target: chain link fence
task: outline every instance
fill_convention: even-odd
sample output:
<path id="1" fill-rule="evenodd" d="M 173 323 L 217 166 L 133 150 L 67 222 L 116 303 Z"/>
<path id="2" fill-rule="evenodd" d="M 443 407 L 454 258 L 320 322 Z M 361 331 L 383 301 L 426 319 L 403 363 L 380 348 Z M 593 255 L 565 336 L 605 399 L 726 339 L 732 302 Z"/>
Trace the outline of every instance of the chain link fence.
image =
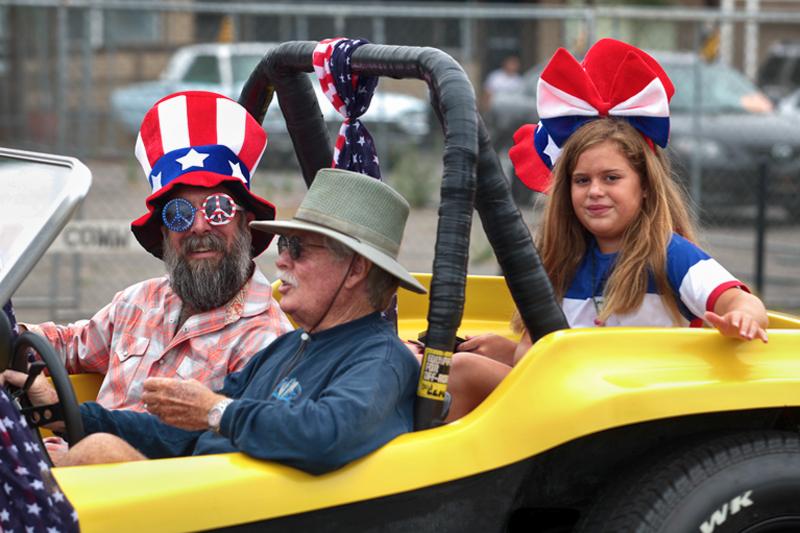
<path id="1" fill-rule="evenodd" d="M 517 126 L 536 121 L 535 97 L 537 74 L 559 45 L 579 57 L 596 39 L 613 36 L 651 51 L 667 69 L 677 89 L 672 105 L 671 154 L 676 175 L 690 192 L 704 230 L 702 244 L 740 278 L 752 285 L 773 309 L 800 310 L 800 128 L 795 126 L 800 115 L 800 73 L 799 46 L 791 47 L 800 16 L 798 3 L 763 0 L 759 11 L 744 9 L 759 3 L 723 0 L 720 8 L 659 7 L 655 8 L 477 4 L 373 3 L 337 4 L 302 2 L 107 1 L 7 0 L 0 5 L 0 145 L 79 156 L 93 171 L 94 185 L 78 216 L 14 298 L 22 319 L 63 321 L 89 316 L 130 283 L 163 273 L 163 264 L 143 251 L 127 230 L 129 222 L 143 213 L 148 187 L 133 156 L 134 136 L 144 112 L 159 98 L 174 91 L 195 88 L 215 90 L 235 97 L 258 58 L 274 43 L 290 40 L 315 40 L 342 35 L 365 38 L 373 43 L 439 47 L 453 56 L 470 76 L 497 149 L 503 159 Z M 415 271 L 431 271 L 441 168 L 440 129 L 431 111 L 424 82 L 382 79 L 377 90 L 387 102 L 382 111 L 364 118 L 376 141 L 384 174 L 414 205 L 401 260 Z M 276 103 L 264 121 L 270 144 L 253 182 L 255 192 L 276 202 L 280 217 L 288 217 L 302 197 L 304 187 Z M 520 59 L 522 83 L 511 91 L 491 93 L 484 90 L 484 79 L 511 55 Z M 473 231 L 470 273 L 497 273 L 498 269 L 477 219 Z M 533 228 L 540 203 L 518 184 L 507 164 L 516 200 Z M 268 275 L 273 274 L 273 250 L 257 260 Z M 325 116 L 334 132 L 341 121 L 333 112 Z M 774 101 L 757 90 L 759 81 Z M 332 111 L 324 100 L 320 107 Z"/>

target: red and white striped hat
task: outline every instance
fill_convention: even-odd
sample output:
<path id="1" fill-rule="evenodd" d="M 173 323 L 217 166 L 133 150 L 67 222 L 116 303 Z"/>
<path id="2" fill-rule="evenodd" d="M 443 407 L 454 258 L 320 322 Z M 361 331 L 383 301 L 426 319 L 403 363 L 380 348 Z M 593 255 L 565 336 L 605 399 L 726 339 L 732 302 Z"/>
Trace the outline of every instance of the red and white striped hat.
<path id="1" fill-rule="evenodd" d="M 136 143 L 135 154 L 144 171 L 152 190 L 146 201 L 148 213 L 132 222 L 131 228 L 136 238 L 144 248 L 157 257 L 163 257 L 160 209 L 169 198 L 169 192 L 178 184 L 212 188 L 225 184 L 236 201 L 255 216 L 255 220 L 275 220 L 275 206 L 250 191 L 252 176 L 265 150 L 268 136 L 261 126 L 240 104 L 222 95 L 204 91 L 186 91 L 170 95 L 157 102 L 144 117 Z M 272 238 L 271 234 L 252 232 L 252 257 L 257 256 L 266 249 Z"/>

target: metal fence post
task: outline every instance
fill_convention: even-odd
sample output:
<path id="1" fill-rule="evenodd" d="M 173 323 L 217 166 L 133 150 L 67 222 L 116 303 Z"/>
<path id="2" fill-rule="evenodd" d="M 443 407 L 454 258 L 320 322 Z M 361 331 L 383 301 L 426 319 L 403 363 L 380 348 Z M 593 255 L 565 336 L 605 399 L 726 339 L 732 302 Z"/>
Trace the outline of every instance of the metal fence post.
<path id="1" fill-rule="evenodd" d="M 757 195 L 756 239 L 755 260 L 755 285 L 757 294 L 762 295 L 764 290 L 765 246 L 765 241 L 767 225 L 767 219 L 766 215 L 769 173 L 769 160 L 765 157 L 760 160 L 759 169 Z"/>

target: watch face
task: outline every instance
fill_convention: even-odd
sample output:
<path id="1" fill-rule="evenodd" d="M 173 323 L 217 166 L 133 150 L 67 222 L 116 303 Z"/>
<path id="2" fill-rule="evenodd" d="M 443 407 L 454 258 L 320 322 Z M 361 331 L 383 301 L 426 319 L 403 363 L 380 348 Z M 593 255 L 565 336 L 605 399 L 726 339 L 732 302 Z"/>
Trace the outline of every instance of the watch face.
<path id="1" fill-rule="evenodd" d="M 209 412 L 208 419 L 209 426 L 213 429 L 218 429 L 221 418 L 222 413 L 219 404 L 215 405 Z"/>

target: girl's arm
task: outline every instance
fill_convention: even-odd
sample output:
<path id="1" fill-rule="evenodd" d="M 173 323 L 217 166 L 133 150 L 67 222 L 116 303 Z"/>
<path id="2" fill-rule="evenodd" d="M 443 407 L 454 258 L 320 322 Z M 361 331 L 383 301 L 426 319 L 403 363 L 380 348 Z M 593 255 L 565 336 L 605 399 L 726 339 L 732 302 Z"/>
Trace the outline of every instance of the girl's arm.
<path id="1" fill-rule="evenodd" d="M 707 311 L 704 318 L 725 336 L 747 340 L 760 339 L 765 343 L 769 340 L 766 331 L 768 319 L 765 307 L 759 298 L 738 288 L 731 288 L 721 294 L 714 306 L 714 311 Z"/>
<path id="2" fill-rule="evenodd" d="M 529 332 L 525 330 L 519 342 L 515 351 L 514 356 L 513 364 L 516 365 L 519 361 L 531 347 L 532 343 Z"/>

